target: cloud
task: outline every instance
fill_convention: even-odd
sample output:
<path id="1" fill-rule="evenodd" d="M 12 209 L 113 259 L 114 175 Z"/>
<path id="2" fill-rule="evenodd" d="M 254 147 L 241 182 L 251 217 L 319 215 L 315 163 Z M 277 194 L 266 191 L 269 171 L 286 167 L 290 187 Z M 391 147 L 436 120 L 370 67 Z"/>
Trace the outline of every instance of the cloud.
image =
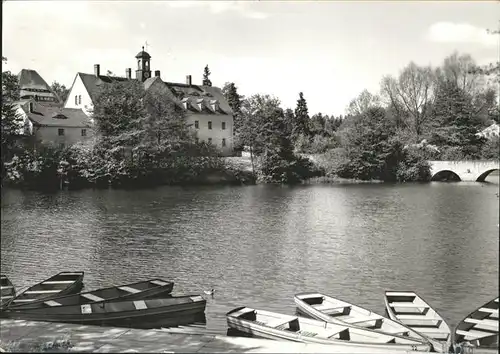
<path id="1" fill-rule="evenodd" d="M 487 33 L 486 28 L 477 27 L 467 23 L 437 22 L 430 26 L 427 32 L 427 37 L 430 41 L 442 43 L 476 43 L 492 47 L 498 45 L 498 36 L 489 34 Z"/>
<path id="2" fill-rule="evenodd" d="M 269 17 L 268 13 L 257 11 L 250 8 L 250 4 L 245 1 L 193 1 L 176 0 L 172 1 L 168 1 L 167 5 L 173 8 L 195 8 L 208 7 L 213 14 L 219 14 L 232 11 L 240 14 L 241 16 L 253 19 L 265 19 Z"/>

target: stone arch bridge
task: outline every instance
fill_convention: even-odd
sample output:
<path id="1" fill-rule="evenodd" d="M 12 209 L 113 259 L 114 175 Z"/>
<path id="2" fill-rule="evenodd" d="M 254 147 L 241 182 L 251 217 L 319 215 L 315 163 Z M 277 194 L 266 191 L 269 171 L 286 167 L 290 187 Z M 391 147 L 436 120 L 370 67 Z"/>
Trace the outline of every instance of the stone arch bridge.
<path id="1" fill-rule="evenodd" d="M 460 161 L 430 161 L 432 179 L 435 180 L 442 176 L 451 172 L 458 176 L 461 181 L 472 181 L 483 182 L 488 175 L 492 172 L 499 169 L 499 160 L 462 160 Z"/>

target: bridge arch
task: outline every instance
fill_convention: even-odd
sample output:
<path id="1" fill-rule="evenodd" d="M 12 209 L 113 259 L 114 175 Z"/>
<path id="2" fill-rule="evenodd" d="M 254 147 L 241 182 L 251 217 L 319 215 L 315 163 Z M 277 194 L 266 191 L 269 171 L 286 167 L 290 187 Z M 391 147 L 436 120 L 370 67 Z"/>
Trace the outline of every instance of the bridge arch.
<path id="1" fill-rule="evenodd" d="M 452 180 L 473 182 L 477 181 L 480 182 L 484 182 L 485 178 L 492 172 L 499 169 L 499 160 L 463 160 L 459 161 L 429 161 L 431 169 L 431 180 L 450 180 L 449 176 L 453 176 Z"/>
<path id="2" fill-rule="evenodd" d="M 453 171 L 449 170 L 441 170 L 434 173 L 431 178 L 431 181 L 460 181 L 462 180 L 458 174 Z"/>
<path id="3" fill-rule="evenodd" d="M 499 171 L 499 169 L 497 168 L 492 168 L 494 169 L 490 169 L 480 174 L 476 179 L 477 182 L 484 182 L 488 175 L 493 172 L 495 171 Z"/>

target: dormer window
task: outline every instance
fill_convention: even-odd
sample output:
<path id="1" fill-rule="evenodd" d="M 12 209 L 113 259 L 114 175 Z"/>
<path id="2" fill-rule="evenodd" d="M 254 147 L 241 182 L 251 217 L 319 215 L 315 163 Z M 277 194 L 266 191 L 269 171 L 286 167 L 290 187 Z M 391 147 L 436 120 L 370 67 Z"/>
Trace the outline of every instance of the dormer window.
<path id="1" fill-rule="evenodd" d="M 211 109 L 215 112 L 217 112 L 219 109 L 219 101 L 217 100 L 212 100 L 210 101 Z"/>
<path id="2" fill-rule="evenodd" d="M 64 115 L 60 113 L 54 113 L 52 116 L 53 119 L 66 119 L 68 118 Z"/>
<path id="3" fill-rule="evenodd" d="M 189 107 L 189 99 L 187 98 L 183 98 L 181 101 L 183 105 L 184 109 L 188 109 Z"/>
<path id="4" fill-rule="evenodd" d="M 204 100 L 202 99 L 197 99 L 196 102 L 198 106 L 198 108 L 200 111 L 203 110 L 203 104 Z"/>

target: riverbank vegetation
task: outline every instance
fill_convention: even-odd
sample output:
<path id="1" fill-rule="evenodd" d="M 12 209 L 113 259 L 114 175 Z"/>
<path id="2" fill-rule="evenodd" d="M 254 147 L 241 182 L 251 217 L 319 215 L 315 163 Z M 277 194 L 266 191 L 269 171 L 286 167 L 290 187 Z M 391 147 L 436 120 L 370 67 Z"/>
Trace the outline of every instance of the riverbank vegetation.
<path id="1" fill-rule="evenodd" d="M 500 146 L 498 137 L 486 138 L 476 134 L 498 120 L 500 113 L 495 89 L 490 80 L 499 81 L 495 71 L 478 67 L 469 55 L 455 53 L 445 59 L 441 66 L 434 68 L 409 63 L 396 77 L 386 76 L 381 80 L 380 92 L 374 94 L 365 90 L 349 103 L 345 116 L 330 116 L 319 113 L 310 116 L 305 95 L 300 92 L 295 109 L 284 109 L 276 97 L 266 94 L 257 94 L 246 98 L 240 95 L 234 83 L 226 83 L 223 92 L 234 113 L 234 142 L 237 153 L 245 148 L 250 157 L 250 168 L 245 168 L 229 159 L 221 157 L 212 145 L 197 140 L 186 119 L 184 110 L 172 101 L 166 92 L 145 90 L 143 85 L 134 80 L 120 81 L 102 85 L 94 106 L 95 139 L 63 149 L 46 146 L 29 149 L 24 145 L 15 144 L 19 120 L 13 104 L 18 98 L 17 78 L 8 72 L 2 73 L 2 182 L 28 188 L 59 187 L 67 183 L 71 188 L 92 187 L 109 187 L 132 188 L 170 184 L 235 183 L 300 183 L 309 179 L 324 180 L 348 179 L 366 181 L 376 180 L 388 182 L 429 181 L 431 175 L 427 160 L 498 159 Z M 306 155 L 315 155 L 313 162 Z"/>

